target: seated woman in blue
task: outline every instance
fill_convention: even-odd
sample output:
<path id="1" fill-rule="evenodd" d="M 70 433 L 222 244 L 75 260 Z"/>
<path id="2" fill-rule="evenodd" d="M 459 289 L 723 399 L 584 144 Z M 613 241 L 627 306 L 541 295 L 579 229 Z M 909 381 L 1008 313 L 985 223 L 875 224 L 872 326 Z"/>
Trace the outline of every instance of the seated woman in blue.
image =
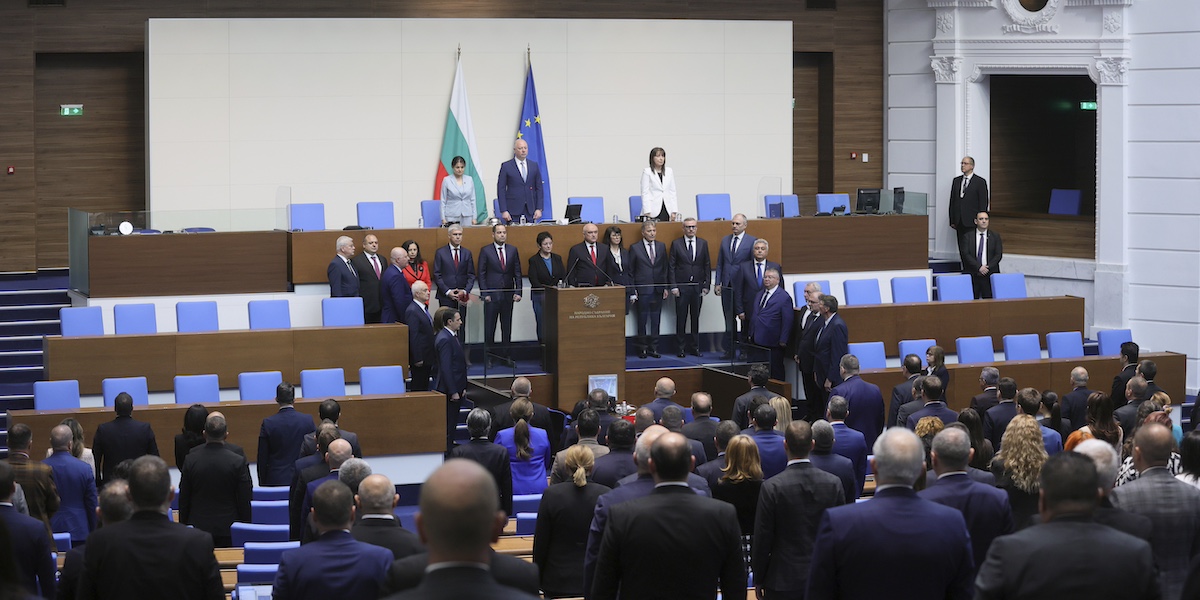
<path id="1" fill-rule="evenodd" d="M 496 437 L 496 443 L 505 447 L 508 451 L 511 463 L 512 479 L 512 491 L 514 495 L 542 493 L 548 486 L 547 475 L 553 463 L 553 458 L 547 432 L 539 428 L 530 426 L 529 422 L 533 414 L 533 404 L 526 398 L 517 398 L 510 407 L 510 414 L 516 426 L 501 430 Z"/>

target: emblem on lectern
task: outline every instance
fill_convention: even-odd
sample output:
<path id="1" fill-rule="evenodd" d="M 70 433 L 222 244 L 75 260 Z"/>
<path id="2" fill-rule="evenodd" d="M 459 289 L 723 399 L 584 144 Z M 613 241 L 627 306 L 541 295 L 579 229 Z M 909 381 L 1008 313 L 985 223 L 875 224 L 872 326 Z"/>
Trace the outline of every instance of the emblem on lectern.
<path id="1" fill-rule="evenodd" d="M 600 304 L 600 299 L 598 295 L 592 294 L 588 294 L 584 299 L 584 303 L 587 308 L 592 309 L 597 308 Z"/>

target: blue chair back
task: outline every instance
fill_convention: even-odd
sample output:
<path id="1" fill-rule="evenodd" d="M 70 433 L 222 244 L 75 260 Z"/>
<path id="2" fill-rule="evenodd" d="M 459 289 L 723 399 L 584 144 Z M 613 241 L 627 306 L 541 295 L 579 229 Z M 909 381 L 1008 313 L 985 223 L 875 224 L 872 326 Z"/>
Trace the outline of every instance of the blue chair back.
<path id="1" fill-rule="evenodd" d="M 785 218 L 802 216 L 800 214 L 798 195 L 764 195 L 764 204 L 765 214 L 769 216 L 771 214 L 770 209 L 770 205 L 777 204 L 781 205 L 780 215 Z"/>
<path id="2" fill-rule="evenodd" d="M 1037 360 L 1041 358 L 1041 350 L 1038 334 L 1013 334 L 1003 336 L 1003 347 L 1006 361 L 1029 360 Z"/>
<path id="3" fill-rule="evenodd" d="M 360 392 L 363 395 L 402 394 L 406 391 L 403 366 L 366 366 L 359 369 Z"/>
<path id="4" fill-rule="evenodd" d="M 324 207 L 323 203 L 310 203 L 308 204 L 290 204 L 288 208 L 289 222 L 289 229 L 293 231 L 320 231 L 325 230 L 325 220 Z"/>
<path id="5" fill-rule="evenodd" d="M 356 326 L 365 324 L 365 319 L 363 311 L 363 299 L 359 297 L 340 297 L 338 298 L 326 298 L 322 300 L 322 317 L 323 325 L 328 327 L 337 326 Z"/>
<path id="6" fill-rule="evenodd" d="M 286 329 L 291 327 L 290 316 L 290 305 L 288 299 L 278 299 L 276 300 L 253 300 L 248 302 L 249 326 L 251 330 L 262 329 Z"/>
<path id="7" fill-rule="evenodd" d="M 732 220 L 731 199 L 729 193 L 720 193 L 718 194 L 696 194 L 697 213 L 697 217 L 699 221 L 727 220 Z"/>
<path id="8" fill-rule="evenodd" d="M 848 213 L 851 209 L 849 195 L 845 193 L 832 193 L 828 194 L 816 194 L 817 213 L 832 213 L 835 208 L 840 206 L 845 207 Z"/>
<path id="9" fill-rule="evenodd" d="M 516 517 L 516 534 L 528 536 L 535 534 L 537 518 L 537 513 L 527 513 L 517 513 Z"/>
<path id="10" fill-rule="evenodd" d="M 635 196 L 629 196 L 630 222 L 634 222 L 641 213 L 642 202 L 642 198 L 639 194 Z"/>
<path id="11" fill-rule="evenodd" d="M 61 380 L 59 381 L 39 381 L 33 383 L 35 410 L 80 409 L 80 393 L 78 380 Z"/>
<path id="12" fill-rule="evenodd" d="M 103 313 L 100 306 L 87 306 L 85 307 L 70 307 L 60 309 L 61 332 L 64 337 L 91 336 L 99 336 L 104 334 L 103 319 Z"/>
<path id="13" fill-rule="evenodd" d="M 1114 330 L 1102 330 L 1097 333 L 1098 343 L 1098 351 L 1100 356 L 1120 356 L 1120 346 L 1125 343 L 1132 341 L 1132 334 L 1130 329 L 1116 329 Z"/>
<path id="14" fill-rule="evenodd" d="M 278 371 L 269 371 L 267 372 L 241 372 L 238 377 L 239 387 L 239 396 L 241 400 L 275 400 L 277 387 L 282 381 L 282 373 Z"/>
<path id="15" fill-rule="evenodd" d="M 974 295 L 970 275 L 962 274 L 957 274 L 953 275 L 940 275 L 936 277 L 938 296 L 939 301 L 970 301 L 974 299 Z"/>
<path id="16" fill-rule="evenodd" d="M 234 547 L 243 547 L 246 542 L 289 542 L 289 524 L 274 525 L 234 522 L 231 526 L 232 543 Z"/>
<path id="17" fill-rule="evenodd" d="M 437 228 L 441 226 L 441 200 L 424 200 L 420 202 L 421 214 L 424 228 Z"/>
<path id="18" fill-rule="evenodd" d="M 389 201 L 382 202 L 357 202 L 357 224 L 361 227 L 375 229 L 395 229 L 395 223 L 394 204 Z"/>
<path id="19" fill-rule="evenodd" d="M 55 545 L 55 551 L 59 553 L 64 553 L 70 550 L 72 546 L 71 540 L 71 536 L 69 532 L 53 532 L 53 538 Z"/>
<path id="20" fill-rule="evenodd" d="M 581 205 L 581 220 L 585 223 L 589 222 L 599 224 L 604 224 L 604 202 L 603 197 L 569 197 L 567 205 Z"/>
<path id="21" fill-rule="evenodd" d="M 245 564 L 262 565 L 277 565 L 280 561 L 283 552 L 294 549 L 299 548 L 301 542 L 297 541 L 275 542 L 259 542 L 247 541 L 243 547 L 244 551 L 243 560 Z"/>
<path id="22" fill-rule="evenodd" d="M 278 572 L 278 564 L 255 564 L 243 563 L 236 565 L 237 585 L 268 585 L 273 584 Z"/>
<path id="23" fill-rule="evenodd" d="M 998 299 L 1020 299 L 1027 298 L 1025 279 L 1024 273 L 995 273 L 990 276 L 993 292 L 993 298 Z"/>
<path id="24" fill-rule="evenodd" d="M 317 369 L 301 370 L 300 377 L 303 398 L 316 398 L 332 396 L 346 396 L 345 387 L 344 370 L 340 368 L 332 368 L 328 369 Z"/>
<path id="25" fill-rule="evenodd" d="M 115 333 L 119 335 L 132 334 L 153 334 L 157 332 L 155 305 L 151 303 L 139 303 L 137 304 L 122 304 L 114 306 L 114 320 Z"/>
<path id="26" fill-rule="evenodd" d="M 859 361 L 861 369 L 883 369 L 887 366 L 886 361 L 885 350 L 883 342 L 861 342 L 857 343 L 850 343 L 848 346 L 849 353 L 857 357 Z"/>
<path id="27" fill-rule="evenodd" d="M 255 486 L 252 491 L 252 500 L 257 500 L 261 501 L 270 500 L 289 500 L 290 486 Z"/>
<path id="28" fill-rule="evenodd" d="M 179 375 L 174 378 L 174 392 L 176 404 L 210 403 L 220 403 L 219 380 L 217 374 L 204 374 L 202 375 Z"/>
<path id="29" fill-rule="evenodd" d="M 1081 214 L 1081 190 L 1075 189 L 1051 189 L 1049 208 L 1049 214 L 1056 215 L 1074 215 L 1076 216 Z"/>
<path id="30" fill-rule="evenodd" d="M 909 354 L 917 355 L 921 360 L 922 367 L 929 367 L 925 358 L 926 350 L 931 346 L 937 345 L 936 339 L 919 339 L 917 340 L 901 340 L 898 345 L 899 355 L 902 359 Z"/>
<path id="31" fill-rule="evenodd" d="M 1048 354 L 1050 359 L 1061 358 L 1076 358 L 1084 356 L 1081 332 L 1075 331 L 1070 332 L 1055 332 L 1046 334 L 1047 348 Z"/>
<path id="32" fill-rule="evenodd" d="M 211 227 L 199 226 L 201 227 L 187 227 L 180 230 L 185 233 L 202 233 L 215 232 L 216 230 Z"/>
<path id="33" fill-rule="evenodd" d="M 892 299 L 893 303 L 921 303 L 929 301 L 929 291 L 926 277 L 916 276 L 914 277 L 895 277 L 891 279 Z"/>
<path id="34" fill-rule="evenodd" d="M 956 346 L 958 357 L 958 363 L 963 364 L 982 363 L 995 361 L 995 356 L 993 342 L 991 336 L 980 336 L 976 337 L 961 337 L 956 339 Z"/>
<path id="35" fill-rule="evenodd" d="M 215 331 L 219 330 L 218 311 L 217 303 L 213 301 L 198 301 L 194 302 L 176 302 L 177 332 L 196 332 Z"/>
<path id="36" fill-rule="evenodd" d="M 882 303 L 878 279 L 861 279 L 859 280 L 845 280 L 843 284 L 845 295 L 845 304 L 849 306 L 872 305 L 877 305 Z"/>
<path id="37" fill-rule="evenodd" d="M 527 494 L 523 495 L 513 495 L 513 507 L 514 513 L 523 512 L 527 512 L 536 513 L 541 500 L 542 494 Z"/>
<path id="38" fill-rule="evenodd" d="M 102 380 L 102 391 L 105 407 L 113 407 L 116 396 L 122 392 L 130 393 L 134 405 L 149 405 L 148 396 L 147 379 L 143 376 L 137 377 L 107 378 Z"/>
<path id="39" fill-rule="evenodd" d="M 288 500 L 252 500 L 251 504 L 252 522 L 256 524 L 289 524 Z"/>

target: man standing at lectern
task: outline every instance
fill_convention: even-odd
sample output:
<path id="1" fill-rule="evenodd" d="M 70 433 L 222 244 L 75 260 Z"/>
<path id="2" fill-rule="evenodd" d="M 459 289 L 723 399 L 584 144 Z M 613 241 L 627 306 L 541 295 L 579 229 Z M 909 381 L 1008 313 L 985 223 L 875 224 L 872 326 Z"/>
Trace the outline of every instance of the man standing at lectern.
<path id="1" fill-rule="evenodd" d="M 583 241 L 570 249 L 567 260 L 567 284 L 573 287 L 583 286 L 588 287 L 593 287 L 602 285 L 608 281 L 607 270 L 608 262 L 612 255 L 607 246 L 603 247 L 599 246 L 598 241 L 599 230 L 597 224 L 588 223 L 583 226 Z"/>
<path id="2" fill-rule="evenodd" d="M 958 239 L 960 255 L 964 250 L 962 236 L 973 228 L 975 217 L 979 211 L 989 210 L 989 193 L 986 180 L 974 174 L 975 160 L 969 156 L 963 156 L 960 165 L 962 175 L 953 179 L 949 203 L 949 223 Z"/>
<path id="3" fill-rule="evenodd" d="M 975 298 L 992 298 L 991 273 L 999 273 L 999 263 L 1003 256 L 1002 243 L 999 235 L 989 231 L 990 214 L 982 209 L 975 218 L 976 228 L 963 234 L 960 243 L 962 250 L 961 259 L 964 273 L 970 274 Z"/>

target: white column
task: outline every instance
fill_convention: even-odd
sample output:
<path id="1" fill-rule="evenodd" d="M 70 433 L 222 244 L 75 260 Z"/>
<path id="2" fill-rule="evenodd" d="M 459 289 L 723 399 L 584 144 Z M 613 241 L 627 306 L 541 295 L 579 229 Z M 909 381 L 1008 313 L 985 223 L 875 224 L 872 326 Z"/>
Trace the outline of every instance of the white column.
<path id="1" fill-rule="evenodd" d="M 1127 274 L 1128 267 L 1127 246 L 1127 171 L 1126 148 L 1127 141 L 1126 72 L 1129 59 L 1118 57 L 1100 57 L 1095 64 L 1098 103 L 1097 162 L 1096 270 L 1095 275 L 1094 329 L 1117 329 L 1128 327 L 1129 308 Z"/>
<path id="2" fill-rule="evenodd" d="M 948 214 L 952 180 L 960 174 L 958 165 L 964 153 L 965 143 L 964 113 L 965 107 L 965 84 L 959 71 L 962 64 L 962 58 L 953 56 L 932 56 L 931 61 L 936 83 L 935 192 L 929 200 L 929 220 L 933 228 L 934 245 L 933 256 L 944 258 L 958 258 L 958 251 L 954 231 L 950 228 Z"/>

